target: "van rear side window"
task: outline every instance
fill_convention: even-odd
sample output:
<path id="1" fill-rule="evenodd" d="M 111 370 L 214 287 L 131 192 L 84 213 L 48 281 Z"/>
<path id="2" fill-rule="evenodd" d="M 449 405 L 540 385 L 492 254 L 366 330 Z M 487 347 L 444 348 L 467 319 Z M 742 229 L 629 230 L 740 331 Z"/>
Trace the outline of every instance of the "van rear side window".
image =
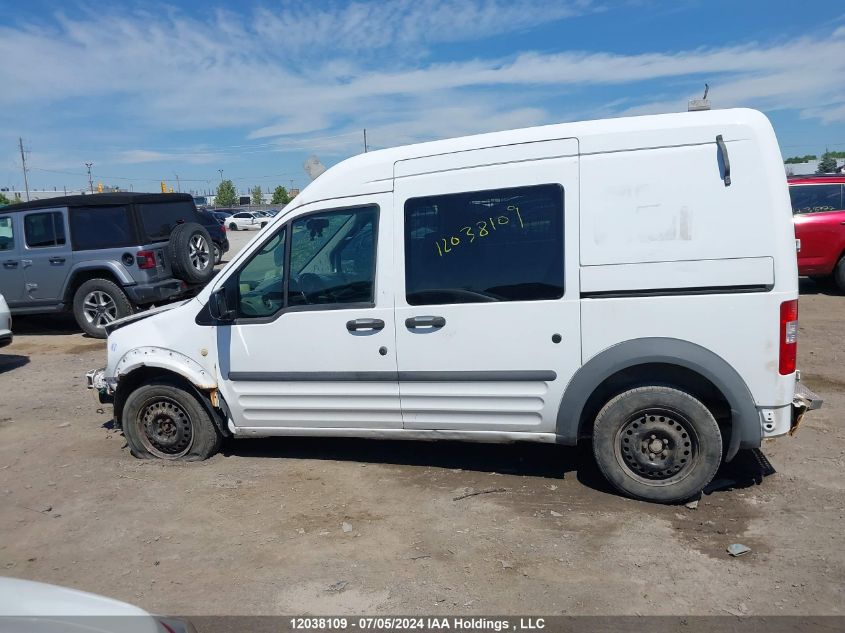
<path id="1" fill-rule="evenodd" d="M 408 199 L 405 205 L 405 266 L 406 298 L 409 305 L 436 305 L 440 304 L 559 299 L 564 292 L 563 230 L 564 192 L 560 185 L 551 184 Z"/>

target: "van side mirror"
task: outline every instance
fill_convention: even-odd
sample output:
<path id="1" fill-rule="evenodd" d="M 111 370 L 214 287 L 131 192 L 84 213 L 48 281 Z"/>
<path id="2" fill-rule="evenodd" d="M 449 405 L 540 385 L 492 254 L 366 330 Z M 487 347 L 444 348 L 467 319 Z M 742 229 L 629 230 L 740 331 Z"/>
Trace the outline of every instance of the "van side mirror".
<path id="1" fill-rule="evenodd" d="M 236 316 L 236 311 L 228 307 L 225 289 L 225 287 L 217 290 L 212 293 L 209 299 L 208 305 L 209 309 L 209 313 L 215 321 L 224 322 L 233 322 Z"/>

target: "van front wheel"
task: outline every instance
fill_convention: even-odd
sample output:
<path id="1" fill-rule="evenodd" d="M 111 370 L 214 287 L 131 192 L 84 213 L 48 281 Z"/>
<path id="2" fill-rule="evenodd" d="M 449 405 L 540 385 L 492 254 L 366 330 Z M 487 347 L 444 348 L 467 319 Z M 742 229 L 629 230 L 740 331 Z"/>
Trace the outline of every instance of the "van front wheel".
<path id="1" fill-rule="evenodd" d="M 130 394 L 125 403 L 121 420 L 123 431 L 132 454 L 140 458 L 156 457 L 170 460 L 197 461 L 206 459 L 218 452 L 222 439 L 221 435 L 207 412 L 194 396 L 178 386 L 165 382 L 156 382 L 142 386 Z"/>
<path id="2" fill-rule="evenodd" d="M 643 500 L 665 503 L 679 502 L 699 494 L 714 476 L 721 462 L 722 440 L 720 429 L 711 412 L 698 400 L 686 392 L 662 386 L 649 386 L 629 390 L 615 397 L 602 408 L 595 421 L 593 433 L 593 452 L 599 468 L 610 483 L 624 494 Z"/>

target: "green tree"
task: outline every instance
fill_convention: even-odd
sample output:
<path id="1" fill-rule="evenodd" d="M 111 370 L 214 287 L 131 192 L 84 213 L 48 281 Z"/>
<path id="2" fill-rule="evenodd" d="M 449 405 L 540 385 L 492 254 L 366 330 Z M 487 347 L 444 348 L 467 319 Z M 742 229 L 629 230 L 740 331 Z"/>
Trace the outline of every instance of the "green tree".
<path id="1" fill-rule="evenodd" d="M 290 198 L 288 192 L 284 186 L 277 186 L 274 191 L 272 197 L 272 204 L 277 205 L 285 205 L 290 202 Z"/>
<path id="2" fill-rule="evenodd" d="M 230 207 L 237 203 L 237 194 L 232 181 L 227 179 L 222 181 L 218 186 L 215 198 L 215 202 L 216 206 Z"/>
<path id="3" fill-rule="evenodd" d="M 796 164 L 805 163 L 813 160 L 817 160 L 817 155 L 806 155 L 804 156 L 798 156 L 790 157 L 785 160 L 785 164 Z"/>
<path id="4" fill-rule="evenodd" d="M 256 186 L 251 190 L 252 204 L 255 205 L 259 205 L 263 204 L 263 194 L 262 190 L 260 186 Z"/>
<path id="5" fill-rule="evenodd" d="M 0 206 L 7 205 L 11 204 L 13 202 L 8 198 L 6 197 L 4 193 L 0 192 Z"/>
<path id="6" fill-rule="evenodd" d="M 837 163 L 836 159 L 830 151 L 826 151 L 822 156 L 817 166 L 816 174 L 834 173 L 837 167 Z"/>

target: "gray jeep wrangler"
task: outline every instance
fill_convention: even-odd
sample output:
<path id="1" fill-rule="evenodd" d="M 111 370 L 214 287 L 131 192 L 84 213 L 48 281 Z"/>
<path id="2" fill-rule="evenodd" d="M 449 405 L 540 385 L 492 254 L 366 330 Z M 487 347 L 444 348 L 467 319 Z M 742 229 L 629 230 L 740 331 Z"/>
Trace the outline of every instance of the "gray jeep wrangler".
<path id="1" fill-rule="evenodd" d="M 196 293 L 214 274 L 214 245 L 199 216 L 191 196 L 185 194 L 104 193 L 59 197 L 0 207 L 0 294 L 4 295 L 12 313 L 19 315 L 48 313 L 71 310 L 83 331 L 93 337 L 106 338 L 105 325 L 131 314 L 140 307 L 167 302 Z"/>

